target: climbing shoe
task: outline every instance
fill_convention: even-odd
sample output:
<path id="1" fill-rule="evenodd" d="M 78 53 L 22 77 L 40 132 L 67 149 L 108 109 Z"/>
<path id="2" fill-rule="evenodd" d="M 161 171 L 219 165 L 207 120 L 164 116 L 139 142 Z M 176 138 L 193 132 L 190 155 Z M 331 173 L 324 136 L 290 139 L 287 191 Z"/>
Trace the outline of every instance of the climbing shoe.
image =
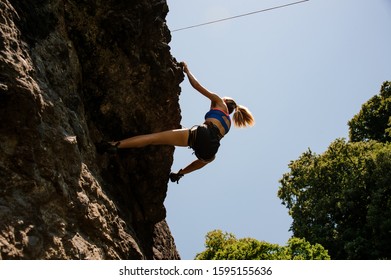
<path id="1" fill-rule="evenodd" d="M 118 151 L 118 144 L 119 146 L 120 142 L 118 142 L 114 145 L 113 145 L 106 141 L 101 141 L 100 143 L 96 144 L 96 148 L 98 153 L 101 154 L 107 153 L 110 154 L 116 154 Z"/>
<path id="2" fill-rule="evenodd" d="M 177 182 L 178 185 L 180 179 L 184 176 L 184 174 L 180 174 L 180 173 L 182 170 L 182 169 L 177 172 L 179 173 L 175 173 L 171 172 L 169 176 L 169 177 L 172 183 L 173 182 Z"/>

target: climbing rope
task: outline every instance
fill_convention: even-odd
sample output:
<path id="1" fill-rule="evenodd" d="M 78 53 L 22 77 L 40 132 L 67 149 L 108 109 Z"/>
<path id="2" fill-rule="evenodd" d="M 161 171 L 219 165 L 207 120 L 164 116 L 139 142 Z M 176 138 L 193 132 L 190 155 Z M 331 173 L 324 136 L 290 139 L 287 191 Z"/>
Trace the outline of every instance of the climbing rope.
<path id="1" fill-rule="evenodd" d="M 306 2 L 310 1 L 308 0 L 303 0 L 301 1 L 295 2 L 287 4 L 261 10 L 254 11 L 249 13 L 238 15 L 217 20 L 212 21 L 199 24 L 181 28 L 173 30 L 170 32 L 175 32 L 203 26 L 213 24 L 224 21 L 226 21 L 234 19 L 251 15 L 268 11 L 279 9 L 294 5 L 300 4 Z"/>

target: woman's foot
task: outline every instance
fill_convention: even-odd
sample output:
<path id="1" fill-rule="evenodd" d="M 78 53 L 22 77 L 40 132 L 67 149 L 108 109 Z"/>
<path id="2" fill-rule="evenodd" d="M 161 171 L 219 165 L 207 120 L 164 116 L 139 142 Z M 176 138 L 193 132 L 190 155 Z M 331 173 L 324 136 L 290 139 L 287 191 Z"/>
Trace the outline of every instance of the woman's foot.
<path id="1" fill-rule="evenodd" d="M 118 147 L 120 143 L 120 142 L 114 142 L 101 141 L 100 143 L 96 144 L 96 148 L 98 153 L 101 154 L 107 153 L 110 154 L 116 154 L 118 151 Z"/>

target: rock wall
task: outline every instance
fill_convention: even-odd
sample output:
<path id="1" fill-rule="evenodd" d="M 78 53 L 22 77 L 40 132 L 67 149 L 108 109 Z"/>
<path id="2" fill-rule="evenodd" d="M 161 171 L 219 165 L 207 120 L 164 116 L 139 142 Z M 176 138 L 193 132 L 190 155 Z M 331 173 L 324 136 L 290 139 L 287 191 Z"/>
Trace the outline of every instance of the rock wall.
<path id="1" fill-rule="evenodd" d="M 122 151 L 117 155 L 98 155 L 94 145 L 102 140 L 116 140 L 136 135 L 180 127 L 180 111 L 178 100 L 183 74 L 169 50 L 170 33 L 165 23 L 168 8 L 165 0 L 36 0 L 0 0 L 0 259 L 178 259 L 179 255 L 165 219 L 166 213 L 163 203 L 166 196 L 168 177 L 173 159 L 174 147 L 158 146 Z"/>

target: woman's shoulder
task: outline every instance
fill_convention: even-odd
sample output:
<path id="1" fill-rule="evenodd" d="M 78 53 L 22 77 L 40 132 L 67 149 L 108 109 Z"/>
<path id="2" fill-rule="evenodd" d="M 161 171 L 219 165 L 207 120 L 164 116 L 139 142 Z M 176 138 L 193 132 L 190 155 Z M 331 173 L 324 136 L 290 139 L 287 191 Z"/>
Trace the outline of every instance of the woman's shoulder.
<path id="1" fill-rule="evenodd" d="M 222 106 L 220 105 L 225 103 L 224 102 L 223 98 L 218 95 L 218 94 L 214 92 L 210 92 L 209 96 L 208 97 L 213 105 L 218 106 Z"/>

